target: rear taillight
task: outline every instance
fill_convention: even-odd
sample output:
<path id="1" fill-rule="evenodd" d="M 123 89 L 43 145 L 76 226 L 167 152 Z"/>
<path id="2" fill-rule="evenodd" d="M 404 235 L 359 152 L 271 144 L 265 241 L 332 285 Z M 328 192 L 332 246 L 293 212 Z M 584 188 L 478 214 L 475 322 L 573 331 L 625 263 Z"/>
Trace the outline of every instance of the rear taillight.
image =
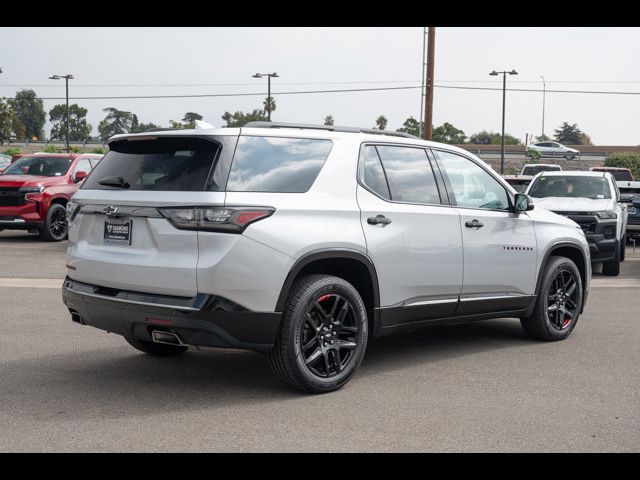
<path id="1" fill-rule="evenodd" d="M 274 213 L 275 209 L 268 207 L 174 207 L 169 208 L 159 208 L 160 213 L 176 228 L 184 230 L 212 231 L 234 233 L 242 233 L 247 226 L 257 221 L 268 217 Z"/>

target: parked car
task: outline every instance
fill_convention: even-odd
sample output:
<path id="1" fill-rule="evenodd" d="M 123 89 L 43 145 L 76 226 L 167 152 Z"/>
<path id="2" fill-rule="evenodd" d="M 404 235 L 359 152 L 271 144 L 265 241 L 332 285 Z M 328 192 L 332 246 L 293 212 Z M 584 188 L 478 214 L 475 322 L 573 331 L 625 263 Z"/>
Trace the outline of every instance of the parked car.
<path id="1" fill-rule="evenodd" d="M 609 172 L 565 171 L 561 172 L 542 172 L 533 179 L 526 192 L 533 200 L 535 205 L 565 216 L 576 222 L 585 233 L 590 249 L 592 263 L 603 263 L 603 274 L 617 276 L 620 268 L 620 262 L 624 261 L 627 220 L 627 203 L 632 201 L 632 196 L 627 194 L 622 195 L 619 191 L 613 176 Z"/>
<path id="2" fill-rule="evenodd" d="M 517 175 L 503 175 L 503 177 L 516 191 L 523 194 L 533 177 L 532 175 L 521 175 L 515 174 Z"/>
<path id="3" fill-rule="evenodd" d="M 71 197 L 79 189 L 79 184 L 97 164 L 102 156 L 94 154 L 40 154 L 36 155 L 25 155 L 5 169 L 0 176 L 0 229 L 19 229 L 39 233 L 41 238 L 48 241 L 61 241 L 67 237 L 66 206 Z"/>
<path id="4" fill-rule="evenodd" d="M 628 214 L 627 231 L 627 239 L 640 236 L 640 181 L 616 181 L 617 185 L 622 195 L 623 194 L 632 195 L 633 199 L 627 209 Z"/>
<path id="5" fill-rule="evenodd" d="M 517 193 L 482 160 L 462 149 L 391 131 L 253 122 L 242 128 L 203 128 L 112 136 L 109 151 L 68 205 L 69 233 L 63 300 L 75 322 L 122 335 L 134 348 L 155 355 L 177 355 L 191 346 L 244 348 L 267 352 L 275 375 L 291 386 L 313 393 L 332 391 L 347 383 L 359 366 L 370 338 L 426 324 L 453 323 L 499 317 L 519 317 L 526 333 L 541 340 L 562 340 L 572 332 L 584 307 L 591 274 L 589 247 L 582 231 L 572 221 L 542 209 L 534 209 L 527 196 Z"/>
<path id="6" fill-rule="evenodd" d="M 589 171 L 604 172 L 608 172 L 612 174 L 614 178 L 618 183 L 619 188 L 620 186 L 620 182 L 629 182 L 635 181 L 631 171 L 627 168 L 615 167 L 591 167 Z"/>
<path id="7" fill-rule="evenodd" d="M 522 169 L 520 175 L 527 175 L 532 177 L 541 172 L 548 171 L 562 171 L 562 167 L 558 165 L 552 164 L 525 164 Z"/>
<path id="8" fill-rule="evenodd" d="M 11 165 L 12 158 L 10 155 L 0 154 L 0 173 L 10 165 Z"/>
<path id="9" fill-rule="evenodd" d="M 554 141 L 548 141 L 528 145 L 526 148 L 526 155 L 532 158 L 551 157 L 563 157 L 569 160 L 580 157 L 580 152 L 576 149 L 568 147 Z"/>

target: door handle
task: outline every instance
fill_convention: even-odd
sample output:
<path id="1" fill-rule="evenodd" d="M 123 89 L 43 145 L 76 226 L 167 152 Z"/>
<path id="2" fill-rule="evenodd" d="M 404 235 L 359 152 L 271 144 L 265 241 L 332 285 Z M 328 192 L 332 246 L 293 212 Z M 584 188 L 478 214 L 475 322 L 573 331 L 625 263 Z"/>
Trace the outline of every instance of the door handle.
<path id="1" fill-rule="evenodd" d="M 367 219 L 367 223 L 371 225 L 387 225 L 391 223 L 391 219 L 388 218 L 383 215 L 378 215 L 374 217 L 370 217 Z"/>
<path id="2" fill-rule="evenodd" d="M 483 227 L 485 225 L 484 224 L 475 219 L 474 220 L 465 222 L 465 226 L 468 228 L 473 228 L 478 229 Z"/>

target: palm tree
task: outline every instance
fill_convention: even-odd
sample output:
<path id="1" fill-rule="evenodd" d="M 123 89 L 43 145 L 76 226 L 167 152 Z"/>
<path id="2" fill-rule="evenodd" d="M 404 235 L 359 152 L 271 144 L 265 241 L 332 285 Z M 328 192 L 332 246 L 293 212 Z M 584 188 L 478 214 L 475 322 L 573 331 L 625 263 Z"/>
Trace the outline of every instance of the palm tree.
<path id="1" fill-rule="evenodd" d="M 264 108 L 265 113 L 268 112 L 274 112 L 276 109 L 276 102 L 274 98 L 272 97 L 267 97 L 263 103 L 265 110 Z"/>
<path id="2" fill-rule="evenodd" d="M 380 130 L 385 130 L 387 126 L 388 122 L 388 121 L 384 115 L 382 115 L 378 117 L 376 121 L 376 128 Z"/>

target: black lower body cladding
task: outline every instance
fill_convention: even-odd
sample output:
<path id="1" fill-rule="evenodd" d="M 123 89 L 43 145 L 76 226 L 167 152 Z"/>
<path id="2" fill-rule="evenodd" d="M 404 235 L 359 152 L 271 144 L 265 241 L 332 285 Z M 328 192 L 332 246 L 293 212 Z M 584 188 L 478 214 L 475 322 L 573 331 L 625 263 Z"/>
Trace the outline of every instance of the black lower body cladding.
<path id="1" fill-rule="evenodd" d="M 250 311 L 224 298 L 200 294 L 192 298 L 174 297 L 116 290 L 83 283 L 66 278 L 63 285 L 62 293 L 63 301 L 72 315 L 72 319 L 77 323 L 91 326 L 127 337 L 151 343 L 153 330 L 175 333 L 186 345 L 228 348 L 239 348 L 260 351 L 269 351 L 275 341 L 282 315 L 277 312 L 256 312 Z"/>

